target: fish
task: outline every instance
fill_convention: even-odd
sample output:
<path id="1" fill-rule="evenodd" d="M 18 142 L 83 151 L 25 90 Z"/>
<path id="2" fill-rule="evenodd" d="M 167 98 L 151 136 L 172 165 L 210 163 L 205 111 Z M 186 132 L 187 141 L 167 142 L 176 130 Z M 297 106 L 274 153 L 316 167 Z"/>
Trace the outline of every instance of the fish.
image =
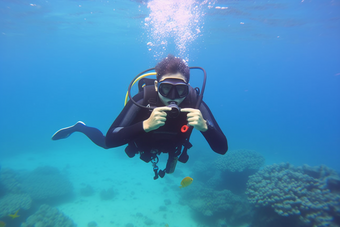
<path id="1" fill-rule="evenodd" d="M 181 186 L 179 186 L 179 188 L 183 188 L 188 186 L 192 183 L 193 179 L 194 178 L 189 177 L 185 177 L 181 182 Z"/>
<path id="2" fill-rule="evenodd" d="M 13 219 L 20 217 L 20 215 L 18 215 L 19 210 L 17 210 L 14 214 L 10 214 L 7 216 L 9 216 Z"/>
<path id="3" fill-rule="evenodd" d="M 0 221 L 0 227 L 5 227 L 6 225 L 6 223 L 2 221 Z"/>

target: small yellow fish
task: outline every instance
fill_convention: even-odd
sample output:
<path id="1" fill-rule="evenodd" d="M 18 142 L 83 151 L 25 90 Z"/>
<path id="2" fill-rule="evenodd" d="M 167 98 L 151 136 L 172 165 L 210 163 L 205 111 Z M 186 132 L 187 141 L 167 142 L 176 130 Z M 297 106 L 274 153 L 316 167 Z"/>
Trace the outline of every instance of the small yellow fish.
<path id="1" fill-rule="evenodd" d="M 6 223 L 2 221 L 0 221 L 0 227 L 5 227 L 6 225 Z"/>
<path id="2" fill-rule="evenodd" d="M 181 186 L 179 186 L 179 188 L 183 188 L 188 186 L 192 183 L 193 179 L 190 177 L 185 177 L 181 182 Z"/>
<path id="3" fill-rule="evenodd" d="M 8 217 L 9 215 L 12 219 L 17 218 L 21 215 L 18 215 L 18 211 L 20 210 L 18 210 L 13 214 L 9 214 Z"/>

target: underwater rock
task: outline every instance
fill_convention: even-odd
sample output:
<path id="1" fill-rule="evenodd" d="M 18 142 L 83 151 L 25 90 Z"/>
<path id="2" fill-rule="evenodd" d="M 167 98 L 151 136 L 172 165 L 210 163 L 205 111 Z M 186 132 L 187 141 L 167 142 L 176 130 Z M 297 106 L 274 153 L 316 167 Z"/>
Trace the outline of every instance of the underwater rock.
<path id="1" fill-rule="evenodd" d="M 155 222 L 151 219 L 149 218 L 146 218 L 145 222 L 144 220 L 144 224 L 150 226 L 148 225 L 153 225 L 154 223 Z"/>
<path id="2" fill-rule="evenodd" d="M 166 200 L 165 198 L 164 203 L 166 206 L 171 205 L 171 200 L 167 199 Z"/>
<path id="3" fill-rule="evenodd" d="M 100 193 L 100 198 L 103 200 L 110 200 L 114 198 L 115 194 L 115 193 L 112 187 L 106 190 L 104 188 Z"/>
<path id="4" fill-rule="evenodd" d="M 141 218 L 142 216 L 143 218 L 143 214 L 139 212 L 138 213 L 137 211 L 136 216 Z"/>
<path id="5" fill-rule="evenodd" d="M 89 222 L 87 226 L 90 227 L 97 227 L 97 223 L 94 221 L 90 221 L 92 222 Z"/>
<path id="6" fill-rule="evenodd" d="M 312 167 L 305 165 L 301 167 L 295 167 L 287 163 L 280 163 L 267 166 L 254 175 L 249 177 L 246 194 L 248 195 L 249 202 L 255 204 L 256 207 L 270 207 L 278 214 L 285 217 L 292 216 L 298 217 L 300 222 L 299 226 L 313 226 L 318 227 L 329 226 L 333 226 L 335 218 L 339 220 L 340 214 L 340 194 L 333 192 L 330 188 L 334 188 L 337 183 L 328 183 L 331 182 L 336 182 L 339 177 L 335 171 L 325 166 Z"/>
<path id="7" fill-rule="evenodd" d="M 93 186 L 88 185 L 85 187 L 80 189 L 80 194 L 85 197 L 88 197 L 93 195 L 95 191 L 94 190 L 92 187 Z"/>

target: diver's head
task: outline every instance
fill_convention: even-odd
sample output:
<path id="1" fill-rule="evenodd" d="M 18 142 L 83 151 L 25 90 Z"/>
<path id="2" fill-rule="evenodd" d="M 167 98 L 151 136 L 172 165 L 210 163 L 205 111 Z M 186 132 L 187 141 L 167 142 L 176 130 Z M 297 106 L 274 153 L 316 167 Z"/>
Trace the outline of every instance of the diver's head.
<path id="1" fill-rule="evenodd" d="M 160 81 L 163 76 L 167 74 L 174 74 L 179 73 L 183 75 L 181 76 L 184 76 L 186 83 L 189 83 L 190 77 L 190 70 L 186 62 L 182 59 L 169 54 L 169 55 L 156 65 L 155 70 L 157 74 L 157 81 Z"/>
<path id="2" fill-rule="evenodd" d="M 162 60 L 155 68 L 157 75 L 157 79 L 155 82 L 155 90 L 157 91 L 160 98 L 164 105 L 174 104 L 179 105 L 185 99 L 189 92 L 189 88 L 190 70 L 184 60 L 175 57 L 169 54 L 168 57 Z"/>

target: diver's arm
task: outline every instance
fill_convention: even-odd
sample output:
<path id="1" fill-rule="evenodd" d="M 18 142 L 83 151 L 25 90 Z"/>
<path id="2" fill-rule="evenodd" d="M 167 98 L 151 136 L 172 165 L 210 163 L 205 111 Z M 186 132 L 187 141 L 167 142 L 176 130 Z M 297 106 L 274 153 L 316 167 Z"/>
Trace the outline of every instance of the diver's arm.
<path id="1" fill-rule="evenodd" d="M 160 107 L 154 108 L 149 118 L 143 121 L 143 128 L 145 132 L 147 132 L 155 130 L 164 125 L 166 120 L 167 115 L 166 111 L 170 111 L 171 109 L 170 107 L 164 106 L 162 107 Z"/>
<path id="2" fill-rule="evenodd" d="M 111 126 L 106 135 L 106 146 L 109 148 L 117 147 L 126 144 L 142 134 L 146 133 L 143 128 L 143 120 L 136 122 L 138 123 L 131 124 L 139 115 L 141 108 L 133 104 L 130 100 L 118 116 Z M 136 94 L 136 96 L 132 98 L 139 103 L 142 100 L 143 92 Z"/>
<path id="3" fill-rule="evenodd" d="M 208 106 L 202 101 L 201 105 L 200 106 L 200 110 L 205 120 L 208 127 L 209 128 L 205 131 L 201 131 L 201 132 L 206 139 L 210 146 L 213 151 L 220 154 L 224 154 L 227 152 L 228 148 L 227 138 L 226 137 L 223 133 L 216 121 Z"/>
<path id="4" fill-rule="evenodd" d="M 187 112 L 187 116 L 188 126 L 192 126 L 197 130 L 204 132 L 208 130 L 208 126 L 206 121 L 203 117 L 201 112 L 199 109 L 189 108 L 183 108 L 182 107 L 181 112 Z"/>

